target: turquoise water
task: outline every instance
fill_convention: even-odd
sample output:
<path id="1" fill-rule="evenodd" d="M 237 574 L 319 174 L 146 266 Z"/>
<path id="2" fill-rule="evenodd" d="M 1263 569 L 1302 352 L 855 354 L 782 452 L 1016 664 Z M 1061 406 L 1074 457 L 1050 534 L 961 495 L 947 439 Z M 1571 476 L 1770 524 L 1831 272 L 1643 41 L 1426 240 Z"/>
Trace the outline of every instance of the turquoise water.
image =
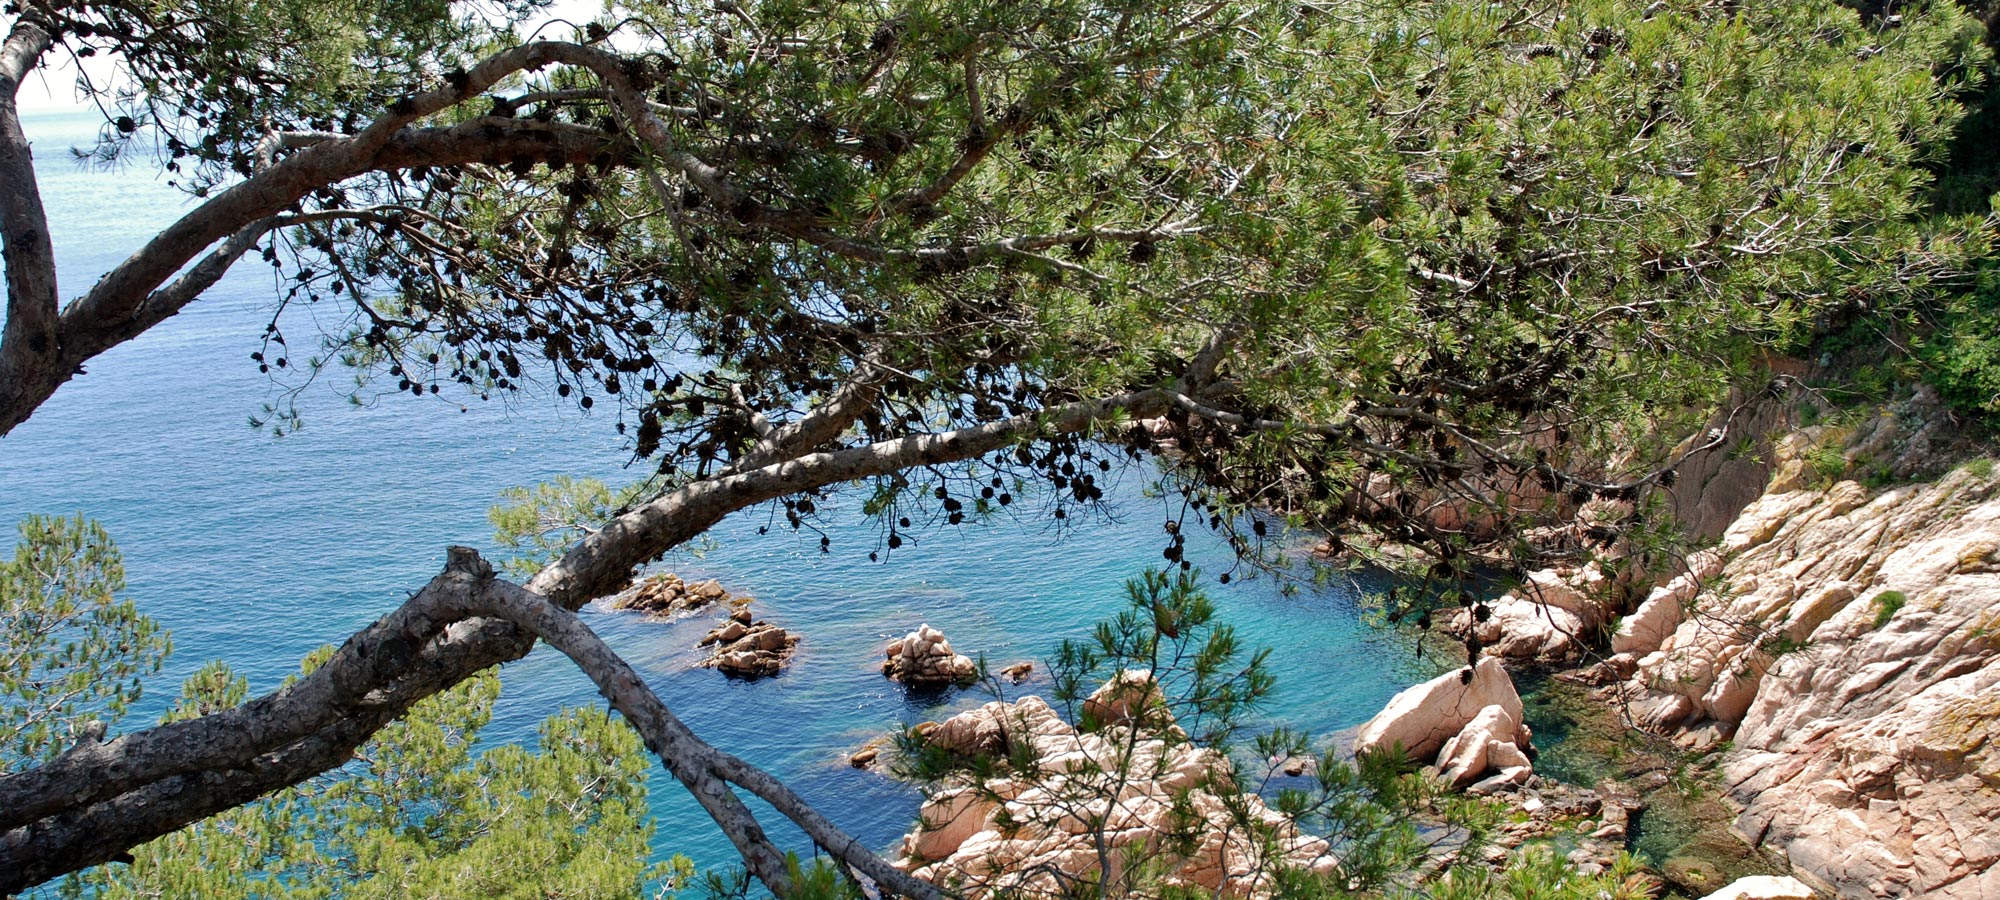
<path id="1" fill-rule="evenodd" d="M 629 478 L 610 416 L 582 414 L 551 399 L 481 404 L 389 394 L 354 408 L 344 399 L 348 373 L 331 369 L 299 396 L 307 427 L 281 439 L 250 429 L 246 420 L 281 393 L 250 361 L 274 302 L 271 272 L 251 260 L 177 318 L 102 357 L 0 444 L 0 523 L 31 513 L 83 513 L 103 521 L 124 552 L 132 600 L 173 631 L 176 651 L 148 696 L 151 715 L 203 661 L 223 658 L 267 691 L 311 648 L 334 642 L 392 607 L 439 569 L 448 543 L 492 548 L 485 512 L 504 488 L 562 475 Z M 880 564 L 866 561 L 876 533 L 847 505 L 827 515 L 834 552 L 822 556 L 815 535 L 755 534 L 771 513 L 751 509 L 720 524 L 702 553 L 673 553 L 661 566 L 757 596 L 760 614 L 804 635 L 800 655 L 782 676 L 748 683 L 691 667 L 707 617 L 664 623 L 590 609 L 585 619 L 646 675 L 666 702 L 703 737 L 781 775 L 837 823 L 874 845 L 889 848 L 916 817 L 913 790 L 844 765 L 847 752 L 886 730 L 988 698 L 957 693 L 911 697 L 876 669 L 883 642 L 927 620 L 961 648 L 1000 664 L 1044 657 L 1123 605 L 1122 582 L 1161 558 L 1163 502 L 1146 496 L 1147 471 L 1131 471 L 1114 485 L 1112 519 L 1059 535 L 1040 521 L 996 521 L 922 534 Z M 1359 623 L 1355 589 L 1345 585 L 1285 592 L 1273 578 L 1210 586 L 1224 615 L 1252 644 L 1271 647 L 1281 684 L 1271 719 L 1327 738 L 1358 725 L 1423 670 Z M 87 140 L 96 123 L 80 113 L 30 117 L 66 295 L 72 296 L 186 206 L 143 168 L 114 173 L 77 168 L 66 149 Z M 584 677 L 544 647 L 504 670 L 504 695 L 489 737 L 531 741 L 536 722 L 561 707 L 597 700 Z M 652 783 L 660 854 L 686 853 L 705 866 L 731 862 L 729 846 L 674 782 L 659 774 Z M 1221 542 L 1191 537 L 1188 556 L 1211 573 L 1230 568 Z M 313 316 L 337 324 L 340 309 L 305 306 L 288 312 L 288 333 L 303 337 Z"/>

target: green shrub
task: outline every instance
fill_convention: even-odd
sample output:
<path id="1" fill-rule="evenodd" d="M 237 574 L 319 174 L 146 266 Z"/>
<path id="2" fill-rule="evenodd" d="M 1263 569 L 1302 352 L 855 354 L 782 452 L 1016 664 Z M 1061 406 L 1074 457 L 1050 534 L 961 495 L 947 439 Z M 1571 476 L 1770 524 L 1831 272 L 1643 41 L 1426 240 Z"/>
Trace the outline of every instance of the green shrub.
<path id="1" fill-rule="evenodd" d="M 1840 449 L 1835 446 L 1828 445 L 1814 447 L 1806 452 L 1805 461 L 1819 483 L 1828 484 L 1838 480 L 1847 470 L 1848 462 Z"/>
<path id="2" fill-rule="evenodd" d="M 1877 594 L 1872 601 L 1875 612 L 1873 623 L 1874 627 L 1880 628 L 1886 625 L 1898 611 L 1907 604 L 1907 596 L 1900 591 L 1886 590 Z"/>
<path id="3" fill-rule="evenodd" d="M 1990 262 L 1981 270 L 1974 291 L 1951 299 L 1940 312 L 1935 330 L 1923 336 L 1917 347 L 1918 356 L 1927 364 L 1927 379 L 1938 388 L 1942 397 L 1955 409 L 1989 422 L 2000 421 L 2000 262 Z"/>

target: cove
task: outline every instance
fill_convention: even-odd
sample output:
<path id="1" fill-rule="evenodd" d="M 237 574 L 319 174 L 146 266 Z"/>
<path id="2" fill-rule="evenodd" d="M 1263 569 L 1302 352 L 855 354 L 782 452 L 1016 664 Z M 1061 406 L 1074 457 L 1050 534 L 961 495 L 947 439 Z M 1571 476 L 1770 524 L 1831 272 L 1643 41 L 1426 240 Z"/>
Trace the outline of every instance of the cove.
<path id="1" fill-rule="evenodd" d="M 245 423 L 284 393 L 251 362 L 279 291 L 270 270 L 251 258 L 183 314 L 99 359 L 0 443 L 0 523 L 32 513 L 83 514 L 102 520 L 124 553 L 131 599 L 173 632 L 175 652 L 123 729 L 154 720 L 186 676 L 210 659 L 225 659 L 261 693 L 274 687 L 314 647 L 335 642 L 395 605 L 441 568 L 447 544 L 469 544 L 497 557 L 485 513 L 505 488 L 564 475 L 633 479 L 607 409 L 588 415 L 548 396 L 483 403 L 461 396 L 419 399 L 385 390 L 348 405 L 349 373 L 334 365 L 299 390 L 305 429 L 277 439 Z M 1140 465 L 1108 484 L 1109 510 L 1059 533 L 1037 516 L 913 530 L 909 543 L 877 563 L 866 559 L 881 537 L 852 500 L 824 505 L 831 553 L 820 553 L 818 532 L 791 533 L 764 508 L 738 513 L 659 567 L 757 597 L 757 613 L 803 635 L 799 656 L 783 675 L 750 683 L 692 666 L 711 614 L 666 623 L 591 609 L 585 619 L 647 677 L 670 707 L 706 739 L 780 775 L 842 827 L 886 850 L 915 820 L 915 790 L 846 766 L 846 753 L 880 733 L 991 698 L 975 692 L 911 693 L 879 675 L 881 645 L 925 621 L 945 631 L 960 650 L 1000 665 L 1035 659 L 1038 676 L 1017 690 L 1044 690 L 1042 659 L 1124 605 L 1123 581 L 1161 560 L 1168 501 L 1148 495 L 1149 468 Z M 1395 691 L 1435 671 L 1360 621 L 1359 591 L 1344 583 L 1286 591 L 1276 578 L 1238 578 L 1226 586 L 1207 581 L 1223 615 L 1253 647 L 1270 647 L 1280 687 L 1268 718 L 1326 740 L 1367 720 Z M 84 169 L 67 160 L 69 147 L 87 144 L 99 121 L 82 112 L 29 115 L 66 296 L 72 296 L 189 205 L 183 195 L 135 171 Z M 585 678 L 545 647 L 503 670 L 504 694 L 488 740 L 531 741 L 539 720 L 565 706 L 599 702 Z M 688 854 L 700 867 L 731 864 L 729 845 L 669 777 L 653 776 L 656 854 Z M 296 303 L 283 320 L 302 360 L 318 328 L 340 328 L 340 306 Z M 1204 533 L 1189 535 L 1188 558 L 1212 576 L 1233 566 L 1226 547 Z"/>

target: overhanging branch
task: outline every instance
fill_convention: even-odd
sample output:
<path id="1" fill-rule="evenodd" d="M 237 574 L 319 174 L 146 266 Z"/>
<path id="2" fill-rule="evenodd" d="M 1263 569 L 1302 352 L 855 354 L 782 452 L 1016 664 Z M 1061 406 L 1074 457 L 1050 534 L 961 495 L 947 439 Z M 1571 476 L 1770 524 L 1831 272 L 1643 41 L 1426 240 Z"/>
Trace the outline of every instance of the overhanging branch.
<path id="1" fill-rule="evenodd" d="M 481 593 L 498 583 L 481 570 L 460 565 L 446 570 L 397 609 L 347 640 L 328 661 L 299 682 L 234 709 L 150 728 L 103 743 L 80 746 L 42 767 L 0 777 L 0 895 L 115 858 L 129 848 L 345 763 L 364 741 L 415 704 L 492 665 L 525 656 L 534 639 L 511 623 L 476 616 Z M 699 480 L 616 517 L 543 571 L 524 589 L 567 611 L 624 585 L 634 567 L 692 538 L 735 510 L 783 496 L 910 468 L 972 458 L 1038 436 L 1084 432 L 1112 416 L 1150 417 L 1172 402 L 1166 391 L 1144 389 L 939 434 L 913 435 L 850 448 L 797 455 L 745 472 Z M 716 756 L 717 772 L 799 818 L 800 824 L 831 850 L 852 847 L 781 785 L 738 760 Z M 888 885 L 894 876 L 869 874 Z"/>
<path id="2" fill-rule="evenodd" d="M 776 778 L 700 739 L 667 708 L 641 677 L 572 612 L 507 582 L 494 580 L 488 589 L 472 596 L 463 614 L 502 618 L 528 630 L 570 658 L 597 685 L 601 694 L 632 724 L 670 772 L 685 785 L 729 837 L 753 874 L 782 898 L 791 888 L 783 854 L 769 841 L 751 813 L 728 787 L 730 781 L 749 789 L 801 827 L 809 837 L 843 863 L 871 879 L 892 895 L 932 900 L 942 897 L 938 889 L 895 868 L 828 820 Z M 454 554 L 477 556 L 468 548 L 453 548 Z"/>

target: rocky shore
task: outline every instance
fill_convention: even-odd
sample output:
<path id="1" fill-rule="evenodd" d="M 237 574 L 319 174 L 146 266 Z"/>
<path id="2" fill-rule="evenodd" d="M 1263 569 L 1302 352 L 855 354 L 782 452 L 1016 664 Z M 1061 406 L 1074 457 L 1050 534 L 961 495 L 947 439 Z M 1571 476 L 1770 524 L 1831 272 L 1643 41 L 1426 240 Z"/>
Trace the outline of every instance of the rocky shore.
<path id="1" fill-rule="evenodd" d="M 1931 482 L 1872 491 L 1851 480 L 1820 488 L 1774 480 L 1772 492 L 1750 506 L 1724 536 L 1716 587 L 1697 591 L 1680 613 L 1632 634 L 1601 671 L 1616 679 L 1604 692 L 1643 725 L 1696 748 L 1731 741 L 1722 777 L 1743 811 L 1737 827 L 1750 840 L 1782 850 L 1800 875 L 1846 897 L 2000 898 L 2000 631 L 2000 485 L 1987 466 L 1973 465 Z"/>
<path id="2" fill-rule="evenodd" d="M 1655 584 L 1593 566 L 1532 572 L 1518 591 L 1493 603 L 1487 620 L 1446 619 L 1446 625 L 1477 636 L 1491 654 L 1531 668 L 1586 666 L 1573 677 L 1598 686 L 1595 697 L 1627 720 L 1686 749 L 1713 752 L 1717 786 L 1735 810 L 1734 827 L 1744 840 L 1777 853 L 1798 877 L 1824 893 L 1841 897 L 1988 900 L 2000 896 L 2000 661 L 2000 480 L 1989 457 L 1953 465 L 1936 404 L 1921 394 L 1863 419 L 1791 431 L 1744 458 L 1690 461 L 1697 483 L 1675 493 L 1682 520 L 1717 537 L 1716 546 L 1677 560 Z M 1420 730 L 1425 761 L 1438 734 L 1470 718 L 1468 699 Z M 1472 776 L 1453 758 L 1434 761 L 1456 781 Z M 1505 727 L 1506 717 L 1488 714 L 1488 733 Z"/>
<path id="3" fill-rule="evenodd" d="M 1302 832 L 1255 794 L 1240 790 L 1228 758 L 1188 742 L 1162 706 L 1158 689 L 1144 673 L 1128 673 L 1110 681 L 1089 698 L 1083 720 L 1093 731 L 1072 726 L 1037 696 L 985 704 L 921 731 L 924 742 L 968 759 L 1035 759 L 1032 772 L 1017 772 L 1005 765 L 983 778 L 965 777 L 934 791 L 922 807 L 919 826 L 902 842 L 899 866 L 973 900 L 1002 896 L 1060 896 L 1066 880 L 1145 864 L 1165 882 L 1214 896 L 1264 898 L 1272 894 L 1266 866 L 1274 854 L 1292 866 L 1331 873 L 1337 861 L 1330 843 Z M 1162 838 L 1179 833 L 1193 837 L 1183 848 Z"/>

